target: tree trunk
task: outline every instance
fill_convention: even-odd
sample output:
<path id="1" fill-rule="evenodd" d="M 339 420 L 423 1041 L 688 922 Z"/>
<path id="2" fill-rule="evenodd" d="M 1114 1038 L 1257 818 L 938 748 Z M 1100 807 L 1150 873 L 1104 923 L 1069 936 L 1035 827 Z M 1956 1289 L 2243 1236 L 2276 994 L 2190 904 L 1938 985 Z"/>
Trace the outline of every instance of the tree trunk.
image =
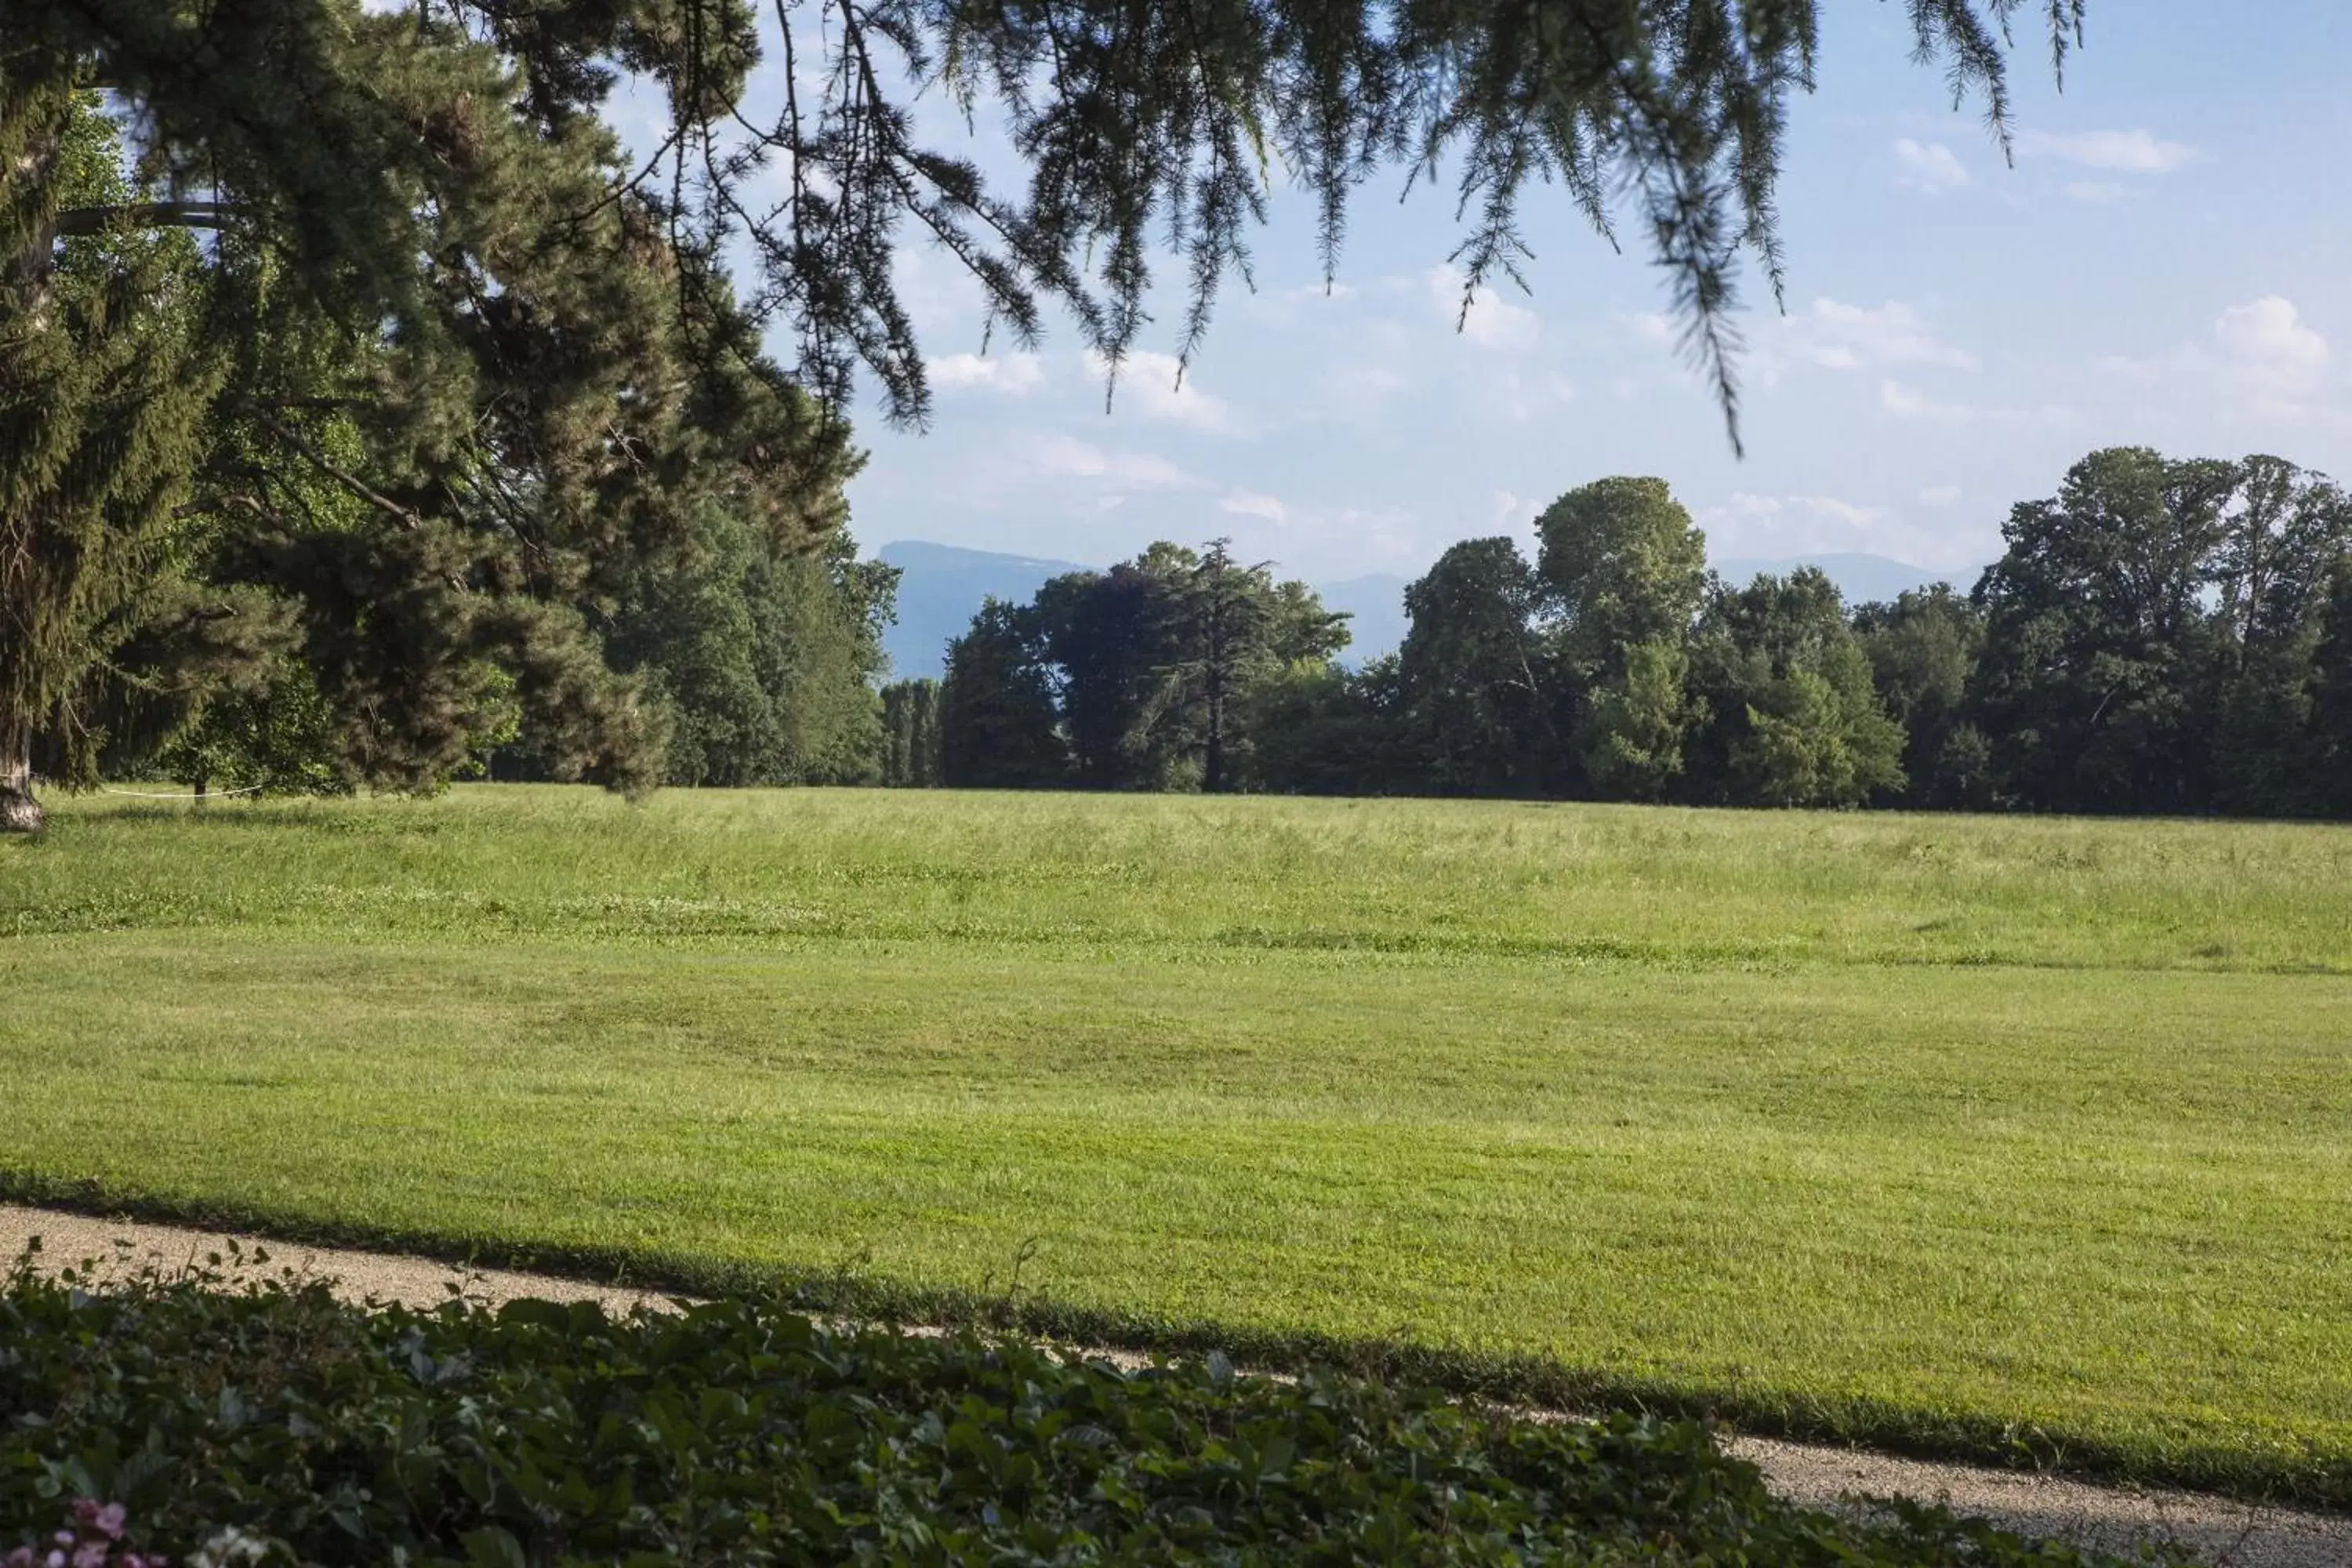
<path id="1" fill-rule="evenodd" d="M 28 738 L 0 730 L 0 833 L 40 831 L 46 825 L 45 813 L 33 794 Z"/>

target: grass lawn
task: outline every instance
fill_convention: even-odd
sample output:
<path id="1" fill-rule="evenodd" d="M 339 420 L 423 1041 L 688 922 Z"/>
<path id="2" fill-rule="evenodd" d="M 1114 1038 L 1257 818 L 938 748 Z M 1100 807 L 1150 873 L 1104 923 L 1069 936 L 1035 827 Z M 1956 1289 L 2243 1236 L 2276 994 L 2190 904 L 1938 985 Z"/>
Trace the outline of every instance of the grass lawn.
<path id="1" fill-rule="evenodd" d="M 1715 1406 L 1757 1425 L 2352 1503 L 2352 830 L 2318 826 L 1674 812 L 1555 805 L 797 792 L 666 795 L 637 809 L 586 791 L 485 786 L 440 800 L 128 809 L 102 798 L 58 804 L 46 839 L 0 845 L 0 1184 L 447 1249 L 614 1261 L 685 1284 L 790 1276 L 850 1302 L 936 1310 L 1006 1292 L 1026 1322 L 1137 1342 L 1221 1342 L 1276 1358 L 1317 1353 L 1553 1396 Z"/>

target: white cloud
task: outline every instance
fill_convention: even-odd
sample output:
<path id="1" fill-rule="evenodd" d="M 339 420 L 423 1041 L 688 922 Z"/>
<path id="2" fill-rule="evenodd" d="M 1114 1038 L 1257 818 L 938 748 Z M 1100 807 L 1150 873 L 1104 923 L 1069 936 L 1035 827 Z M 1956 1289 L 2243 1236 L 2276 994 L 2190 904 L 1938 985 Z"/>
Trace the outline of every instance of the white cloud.
<path id="1" fill-rule="evenodd" d="M 1649 343 L 1665 345 L 1675 342 L 1677 335 L 1674 321 L 1664 314 L 1654 312 L 1623 314 L 1620 319 L 1635 336 Z"/>
<path id="2" fill-rule="evenodd" d="M 1171 489 L 1188 487 L 1197 482 L 1181 468 L 1154 454 L 1108 450 L 1059 433 L 1037 437 L 1031 448 L 1031 464 L 1036 471 L 1055 478 L 1097 479 L 1137 489 Z"/>
<path id="3" fill-rule="evenodd" d="M 2053 158 L 2092 168 L 2134 174 L 2168 174 L 2197 159 L 2197 150 L 2184 143 L 2164 141 L 2145 129 L 2093 131 L 2063 134 L 2030 131 L 2020 133 L 2015 145 L 2021 156 Z"/>
<path id="4" fill-rule="evenodd" d="M 1790 497 L 1790 504 L 1822 519 L 1854 528 L 1866 528 L 1887 516 L 1884 509 L 1858 505 L 1833 497 L 1801 495 Z"/>
<path id="5" fill-rule="evenodd" d="M 2092 205 L 2117 205 L 2128 199 L 2134 194 L 2131 188 L 2118 183 L 2106 181 L 2073 181 L 2061 187 L 2063 193 L 2072 199 Z"/>
<path id="6" fill-rule="evenodd" d="M 1968 169 L 1948 147 L 1941 143 L 1922 143 L 1908 137 L 1894 142 L 1893 150 L 1901 171 L 1896 181 L 1900 186 L 1932 195 L 1968 186 L 1972 182 Z"/>
<path id="7" fill-rule="evenodd" d="M 1492 287 L 1481 286 L 1471 298 L 1466 315 L 1464 310 L 1465 277 L 1459 269 L 1448 264 L 1433 268 L 1425 277 L 1429 297 L 1449 323 L 1459 323 L 1461 335 L 1481 347 L 1505 352 L 1520 352 L 1531 348 L 1541 335 L 1542 319 L 1536 310 L 1504 300 Z"/>
<path id="8" fill-rule="evenodd" d="M 1280 527 L 1289 520 L 1289 510 L 1281 500 L 1270 495 L 1237 490 L 1227 495 L 1220 501 L 1220 510 L 1230 514 L 1258 518 Z"/>
<path id="9" fill-rule="evenodd" d="M 1915 308 L 1895 300 L 1873 309 L 1823 298 L 1815 300 L 1809 310 L 1792 314 L 1782 324 L 1787 336 L 1783 345 L 1767 345 L 1768 353 L 1790 355 L 1801 362 L 1841 373 L 1898 365 L 1923 365 L 1972 371 L 1979 366 L 1976 356 L 1937 338 Z M 1772 380 L 1775 365 L 1765 365 L 1765 379 Z"/>
<path id="10" fill-rule="evenodd" d="M 1904 382 L 1890 378 L 1881 380 L 1878 399 L 1881 409 L 1899 419 L 1949 425 L 2005 424 L 2033 420 L 2058 421 L 2070 417 L 2071 411 L 2056 405 L 2036 408 L 2005 407 L 1940 399 Z"/>
<path id="11" fill-rule="evenodd" d="M 2145 384 L 2142 398 L 2164 393 L 2184 406 L 2232 416 L 2252 415 L 2268 418 L 2302 416 L 2340 406 L 2341 379 L 2333 374 L 2331 347 L 2325 336 L 2305 321 L 2293 301 L 2273 294 L 2227 308 L 2211 322 L 2207 337 L 2153 358 L 2114 357 L 2099 362 L 2102 369 Z"/>
<path id="12" fill-rule="evenodd" d="M 1725 504 L 1702 510 L 1700 520 L 1715 523 L 1769 524 L 1786 517 L 1818 520 L 1851 530 L 1866 529 L 1888 516 L 1885 509 L 1860 505 L 1832 497 L 1815 495 L 1793 495 L 1783 498 L 1740 491 L 1733 493 Z"/>
<path id="13" fill-rule="evenodd" d="M 1203 431 L 1223 431 L 1232 427 L 1231 408 L 1221 399 L 1203 392 L 1177 356 L 1145 351 L 1130 351 L 1119 369 L 1116 393 L 1117 403 L 1138 408 L 1146 417 L 1180 424 Z M 1100 379 L 1111 374 L 1108 360 L 1090 350 L 1087 360 L 1091 373 Z"/>
<path id="14" fill-rule="evenodd" d="M 1490 502 L 1493 527 L 1507 531 L 1516 531 L 1530 525 L 1543 510 L 1544 503 L 1534 498 L 1523 497 L 1509 489 L 1499 489 L 1493 492 Z"/>
<path id="15" fill-rule="evenodd" d="M 1957 538 L 1948 523 L 1914 524 L 1892 509 L 1822 494 L 1770 495 L 1736 491 L 1722 503 L 1698 510 L 1698 521 L 1706 527 L 1713 557 L 1799 557 L 1842 551 L 1860 551 L 1917 563 L 1973 563 L 1976 542 Z"/>
<path id="16" fill-rule="evenodd" d="M 1778 516 L 1785 510 L 1785 503 L 1778 499 L 1742 491 L 1734 492 L 1726 505 L 1704 510 L 1700 514 L 1701 521 L 1714 522 L 1764 520 Z"/>
<path id="17" fill-rule="evenodd" d="M 1963 492 L 1960 487 L 1948 485 L 1922 487 L 1917 493 L 1917 499 L 1924 505 L 1939 508 L 1952 506 L 1962 498 Z"/>
<path id="18" fill-rule="evenodd" d="M 925 369 L 931 384 L 940 389 L 984 390 L 1013 396 L 1024 395 L 1043 384 L 1045 376 L 1041 357 L 1028 352 L 990 356 L 961 353 L 927 361 Z"/>
<path id="19" fill-rule="evenodd" d="M 2226 309 L 2213 325 L 2213 336 L 2224 358 L 2260 378 L 2284 384 L 2302 385 L 2316 379 L 2330 361 L 2330 348 L 2325 337 L 2304 322 L 2294 303 L 2275 294 Z"/>

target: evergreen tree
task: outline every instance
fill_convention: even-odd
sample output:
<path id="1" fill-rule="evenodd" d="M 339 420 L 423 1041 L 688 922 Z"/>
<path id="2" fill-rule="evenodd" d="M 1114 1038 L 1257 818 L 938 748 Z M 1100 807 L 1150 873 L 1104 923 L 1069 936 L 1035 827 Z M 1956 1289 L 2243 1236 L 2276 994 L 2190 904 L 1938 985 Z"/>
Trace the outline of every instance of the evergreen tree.
<path id="1" fill-rule="evenodd" d="M 0 53 L 0 830 L 36 830 L 43 822 L 31 778 L 37 747 L 53 776 L 87 781 L 103 741 L 94 692 L 111 658 L 142 634 L 242 652 L 219 626 L 253 605 L 192 605 L 172 592 L 171 538 L 208 433 L 207 414 L 229 366 L 209 331 L 215 304 L 187 237 L 112 225 L 61 226 L 61 211 L 115 211 L 126 195 L 113 129 L 67 77 L 30 75 L 18 57 Z M 248 621 L 247 643 L 268 644 L 282 625 Z"/>
<path id="2" fill-rule="evenodd" d="M 1251 773 L 1253 695 L 1259 685 L 1297 666 L 1319 666 L 1346 644 L 1345 616 L 1326 610 L 1306 584 L 1276 582 L 1264 566 L 1240 566 L 1221 540 L 1198 552 L 1162 541 L 1106 573 L 1069 573 L 1043 585 L 1033 608 L 1047 658 L 1055 669 L 1061 724 L 1073 757 L 1073 783 L 1090 788 L 1230 790 Z"/>
<path id="3" fill-rule="evenodd" d="M 26 637 L 37 624 L 56 648 L 0 714 L 0 769 L 26 799 L 27 750 L 85 775 L 100 747 L 121 755 L 200 717 L 206 680 L 242 679 L 299 633 L 302 680 L 326 702 L 338 777 L 399 788 L 432 788 L 487 738 L 519 723 L 551 771 L 632 788 L 650 784 L 663 733 L 635 683 L 614 678 L 595 626 L 642 559 L 691 546 L 695 517 L 713 499 L 797 549 L 838 520 L 846 432 L 758 354 L 756 330 L 694 251 L 673 247 L 655 205 L 621 187 L 620 152 L 591 110 L 603 89 L 588 72 L 567 97 L 460 27 L 367 14 L 345 4 L 242 7 L 234 18 L 170 5 L 114 9 L 141 37 L 194 40 L 236 63 L 193 89 L 148 84 L 131 68 L 122 101 L 157 110 L 142 126 L 142 163 L 112 189 L 77 190 L 69 89 L 88 72 L 130 63 L 70 16 L 13 8 L 0 25 L 11 156 L 0 164 L 0 373 L 25 423 L 14 517 L 54 531 L 70 510 L 109 519 L 109 537 L 143 537 L 126 519 L 184 521 L 200 548 L 73 554 L 73 583 L 58 572 L 8 584 L 8 613 Z M 153 339 L 109 373 L 88 289 L 51 296 L 93 244 L 179 248 L 197 280 L 179 289 L 203 306 L 169 304 L 173 289 L 117 278 Z M 63 472 L 58 454 L 96 439 L 120 450 L 102 497 L 85 481 L 68 510 L 34 500 Z M 237 97 L 246 45 L 287 57 L 261 105 Z M 43 368 L 59 321 L 89 340 L 69 357 L 86 371 L 68 384 Z M 108 679 L 77 686 L 53 672 L 69 661 Z M 158 662 L 102 658 L 109 637 Z M 152 626 L 132 626 L 129 607 L 162 604 Z M 112 611 L 92 612 L 100 580 L 114 581 Z M 200 590 L 173 608 L 171 581 Z M 349 132 L 341 142 L 312 140 L 322 126 Z M 211 228 L 208 244 L 188 247 L 189 228 Z"/>
<path id="4" fill-rule="evenodd" d="M 1265 565 L 1242 566 L 1233 560 L 1228 541 L 1220 538 L 1205 546 L 1185 574 L 1170 581 L 1172 592 L 1163 603 L 1161 641 L 1168 657 L 1159 668 L 1156 687 L 1139 717 L 1147 752 L 1180 759 L 1183 773 L 1207 794 L 1234 789 L 1255 742 L 1245 719 L 1255 710 L 1250 699 L 1265 682 L 1296 668 L 1322 666 L 1347 643 L 1346 616 L 1325 611 L 1310 589 L 1301 583 L 1276 584 Z"/>

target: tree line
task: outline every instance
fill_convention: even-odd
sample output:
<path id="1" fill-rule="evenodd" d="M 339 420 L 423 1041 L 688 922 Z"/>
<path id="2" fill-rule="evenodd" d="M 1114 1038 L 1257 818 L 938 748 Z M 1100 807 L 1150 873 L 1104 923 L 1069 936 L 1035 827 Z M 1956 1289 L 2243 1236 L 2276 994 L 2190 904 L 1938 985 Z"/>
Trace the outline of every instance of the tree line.
<path id="1" fill-rule="evenodd" d="M 1946 584 L 1851 607 L 1818 569 L 1729 584 L 1707 572 L 1704 535 L 1659 479 L 1610 478 L 1566 493 L 1538 518 L 1534 562 L 1508 537 L 1458 542 L 1404 592 L 1411 629 L 1399 651 L 1350 671 L 1337 662 L 1346 628 L 1304 585 L 1236 561 L 1222 541 L 1197 552 L 1162 543 L 1108 571 L 1056 577 L 1024 605 L 991 601 L 950 646 L 942 681 L 902 683 L 885 691 L 888 782 L 971 786 L 1517 796 L 1757 805 L 2352 816 L 2352 504 L 2334 482 L 2274 458 L 2177 460 L 2141 447 L 2094 452 L 2070 469 L 2055 497 L 2015 506 L 2004 528 L 2005 552 L 1966 594 Z"/>

